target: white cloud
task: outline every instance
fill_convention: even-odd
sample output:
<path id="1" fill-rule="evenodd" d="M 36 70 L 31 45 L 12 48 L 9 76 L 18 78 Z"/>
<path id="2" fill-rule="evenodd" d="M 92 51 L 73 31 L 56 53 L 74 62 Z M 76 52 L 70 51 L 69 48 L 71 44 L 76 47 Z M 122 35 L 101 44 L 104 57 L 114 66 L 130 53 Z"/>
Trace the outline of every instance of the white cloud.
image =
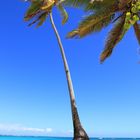
<path id="1" fill-rule="evenodd" d="M 19 124 L 0 124 L 0 133 L 5 133 L 9 134 L 10 133 L 11 135 L 11 132 L 14 136 L 15 132 L 17 134 L 29 134 L 27 135 L 32 134 L 30 135 L 34 134 L 38 134 L 45 135 L 46 133 L 46 135 L 51 133 L 53 131 L 52 128 L 42 128 L 28 127 L 23 126 Z"/>
<path id="2" fill-rule="evenodd" d="M 48 133 L 52 132 L 52 128 L 46 128 L 46 132 L 48 132 Z"/>

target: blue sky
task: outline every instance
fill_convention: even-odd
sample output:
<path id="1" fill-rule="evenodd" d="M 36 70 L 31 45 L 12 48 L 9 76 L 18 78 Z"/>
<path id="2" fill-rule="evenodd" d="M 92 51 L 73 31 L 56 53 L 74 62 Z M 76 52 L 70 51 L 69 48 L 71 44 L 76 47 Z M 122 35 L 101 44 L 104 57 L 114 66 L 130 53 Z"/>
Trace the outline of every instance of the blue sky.
<path id="1" fill-rule="evenodd" d="M 56 39 L 50 23 L 49 18 L 41 28 L 37 29 L 34 27 L 29 28 L 23 20 L 23 16 L 25 12 L 27 5 L 19 1 L 12 1 L 11 3 L 7 3 L 7 1 L 1 1 L 0 16 L 1 17 L 0 28 L 1 33 L 0 38 L 0 134 L 29 135 L 33 135 L 72 136 L 72 126 L 70 106 L 67 85 L 61 57 Z M 132 28 L 131 28 L 121 43 L 116 47 L 112 56 L 102 65 L 99 62 L 99 55 L 102 51 L 107 33 L 111 27 L 106 28 L 101 32 L 87 37 L 81 40 L 77 39 L 67 40 L 65 38 L 66 34 L 76 26 L 83 14 L 82 10 L 72 9 L 67 9 L 69 13 L 69 22 L 63 27 L 60 22 L 60 16 L 58 11 L 55 8 L 53 11 L 55 16 L 54 18 L 63 41 L 64 47 L 69 64 L 73 81 L 81 121 L 84 127 L 90 136 L 109 137 L 140 137 L 140 100 L 140 91 L 139 86 L 140 80 L 139 75 L 140 67 L 139 63 L 140 59 L 138 52 L 139 47 Z"/>

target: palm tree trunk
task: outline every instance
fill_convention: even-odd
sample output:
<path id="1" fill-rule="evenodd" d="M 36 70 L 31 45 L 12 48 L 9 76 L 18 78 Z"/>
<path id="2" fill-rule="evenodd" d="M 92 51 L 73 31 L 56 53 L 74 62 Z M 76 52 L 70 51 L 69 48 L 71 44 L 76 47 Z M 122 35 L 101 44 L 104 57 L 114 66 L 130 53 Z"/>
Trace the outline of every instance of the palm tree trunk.
<path id="1" fill-rule="evenodd" d="M 71 104 L 72 116 L 73 121 L 74 133 L 74 140 L 89 140 L 89 139 L 86 133 L 81 124 L 78 113 L 75 100 L 74 91 L 72 82 L 70 73 L 69 68 L 65 54 L 61 40 L 61 39 L 58 32 L 53 19 L 52 13 L 50 13 L 50 17 L 51 23 L 57 38 L 61 53 L 64 65 L 67 81 L 69 92 L 70 100 Z"/>

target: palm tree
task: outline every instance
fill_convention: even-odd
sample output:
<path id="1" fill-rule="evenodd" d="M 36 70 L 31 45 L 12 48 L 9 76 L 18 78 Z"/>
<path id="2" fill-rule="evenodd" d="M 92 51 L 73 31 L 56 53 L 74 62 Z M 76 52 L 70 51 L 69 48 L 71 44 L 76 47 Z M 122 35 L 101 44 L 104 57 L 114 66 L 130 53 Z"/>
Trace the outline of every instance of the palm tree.
<path id="1" fill-rule="evenodd" d="M 70 1 L 72 0 L 68 0 L 66 4 L 70 4 L 77 7 L 82 7 L 88 12 L 88 16 L 81 21 L 77 29 L 74 30 L 68 34 L 67 38 L 77 37 L 81 38 L 92 33 L 101 31 L 102 29 L 112 23 L 114 23 L 113 29 L 110 31 L 105 44 L 105 47 L 102 53 L 101 52 L 100 61 L 101 63 L 112 54 L 112 52 L 116 45 L 121 41 L 125 34 L 130 28 L 132 25 L 139 43 L 140 45 L 140 25 L 138 22 L 140 19 L 140 0 L 88 0 L 86 1 L 82 0 L 80 1 L 76 0 Z"/>
<path id="2" fill-rule="evenodd" d="M 53 7 L 56 6 L 58 7 L 63 17 L 62 24 L 63 24 L 67 21 L 68 17 L 68 16 L 61 2 L 57 0 L 26 0 L 29 1 L 31 4 L 28 10 L 27 11 L 24 19 L 27 21 L 34 20 L 28 25 L 30 26 L 33 24 L 37 23 L 37 26 L 41 26 L 44 22 L 49 15 L 51 23 L 58 41 L 59 47 L 62 56 L 63 64 L 64 62 L 64 67 L 66 75 L 69 92 L 70 99 L 72 112 L 73 125 L 74 129 L 74 140 L 87 140 L 89 139 L 86 133 L 81 124 L 78 113 L 76 105 L 75 97 L 74 92 L 73 86 L 72 82 L 69 68 L 65 54 L 64 49 L 62 44 L 61 39 L 58 32 L 53 19 L 52 10 Z"/>

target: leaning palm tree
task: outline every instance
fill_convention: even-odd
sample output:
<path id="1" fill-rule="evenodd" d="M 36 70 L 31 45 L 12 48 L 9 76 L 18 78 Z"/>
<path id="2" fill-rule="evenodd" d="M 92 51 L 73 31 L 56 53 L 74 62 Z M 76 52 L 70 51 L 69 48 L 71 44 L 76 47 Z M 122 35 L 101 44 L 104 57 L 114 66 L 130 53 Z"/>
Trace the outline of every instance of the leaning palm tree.
<path id="1" fill-rule="evenodd" d="M 100 59 L 101 63 L 112 54 L 112 52 L 116 45 L 121 41 L 125 34 L 130 28 L 132 25 L 139 43 L 140 45 L 140 24 L 138 23 L 140 19 L 140 0 L 88 0 L 86 1 L 82 0 L 80 1 L 76 0 L 70 1 L 72 0 L 68 0 L 66 4 L 70 4 L 77 7 L 82 7 L 87 11 L 89 15 L 86 16 L 80 23 L 77 29 L 74 30 L 68 34 L 67 38 L 77 37 L 81 38 L 92 33 L 101 31 L 103 28 L 111 24 L 112 23 L 114 23 L 113 29 L 110 31 L 106 41 L 104 50 L 101 54 Z"/>
<path id="2" fill-rule="evenodd" d="M 64 49 L 62 44 L 61 39 L 58 32 L 53 19 L 52 10 L 53 7 L 56 6 L 58 7 L 63 17 L 62 24 L 63 24 L 67 21 L 68 17 L 67 13 L 63 7 L 62 2 L 57 0 L 25 0 L 30 2 L 30 6 L 26 13 L 25 17 L 25 21 L 30 21 L 32 22 L 28 25 L 30 26 L 36 23 L 38 25 L 36 26 L 41 26 L 45 21 L 48 16 L 50 17 L 50 20 L 53 28 L 56 35 L 59 46 L 63 61 L 64 65 L 64 67 L 66 75 L 69 92 L 70 99 L 71 103 L 72 115 L 74 131 L 74 140 L 87 140 L 89 139 L 86 133 L 81 124 L 78 113 L 75 100 L 74 91 L 72 82 L 69 68 L 65 54 Z"/>

